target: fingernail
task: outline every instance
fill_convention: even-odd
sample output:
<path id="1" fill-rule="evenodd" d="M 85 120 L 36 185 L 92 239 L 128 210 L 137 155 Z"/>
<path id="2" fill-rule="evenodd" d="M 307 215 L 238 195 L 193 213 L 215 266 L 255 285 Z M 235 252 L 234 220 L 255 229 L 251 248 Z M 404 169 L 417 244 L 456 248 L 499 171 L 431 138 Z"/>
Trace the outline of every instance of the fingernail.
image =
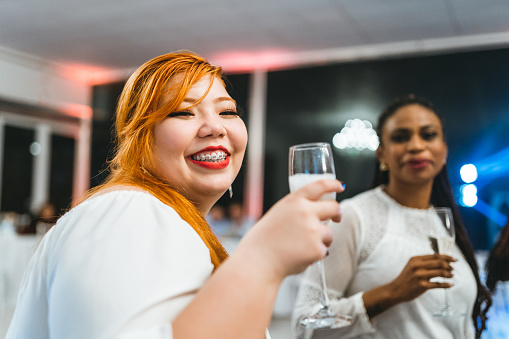
<path id="1" fill-rule="evenodd" d="M 346 185 L 343 181 L 342 183 L 342 187 L 345 188 L 346 188 Z"/>
<path id="2" fill-rule="evenodd" d="M 330 255 L 329 254 L 329 251 L 327 249 L 326 256 Z"/>

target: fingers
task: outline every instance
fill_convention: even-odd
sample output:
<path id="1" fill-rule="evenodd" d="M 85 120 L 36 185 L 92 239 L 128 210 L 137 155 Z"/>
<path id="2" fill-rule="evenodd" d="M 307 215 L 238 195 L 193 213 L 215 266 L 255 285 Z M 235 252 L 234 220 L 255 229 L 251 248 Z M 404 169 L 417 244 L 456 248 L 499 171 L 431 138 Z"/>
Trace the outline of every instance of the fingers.
<path id="1" fill-rule="evenodd" d="M 437 258 L 433 258 L 435 259 L 426 260 L 421 262 L 420 267 L 430 270 L 433 269 L 440 269 L 444 270 L 451 271 L 454 269 L 451 265 L 451 261 L 445 260 L 447 259 Z"/>
<path id="2" fill-rule="evenodd" d="M 323 222 L 328 225 L 328 221 L 331 219 L 337 222 L 341 219 L 340 204 L 335 201 L 330 200 L 328 201 L 322 201 L 312 202 L 313 210 L 321 221 L 325 221 Z"/>
<path id="3" fill-rule="evenodd" d="M 440 259 L 445 260 L 449 262 L 456 262 L 457 260 L 457 259 L 448 255 L 444 254 L 432 254 L 430 255 L 426 255 L 414 257 L 415 258 L 419 258 L 423 260 L 427 260 Z"/>
<path id="4" fill-rule="evenodd" d="M 341 219 L 341 214 L 339 204 L 336 200 L 332 198 L 327 200 L 319 200 L 325 195 L 336 192 L 340 192 L 344 191 L 344 186 L 339 180 L 318 180 L 303 187 L 299 190 L 292 193 L 295 197 L 301 197 L 311 202 L 311 209 L 316 216 L 322 221 L 332 220 L 338 223 Z"/>
<path id="5" fill-rule="evenodd" d="M 452 270 L 438 269 L 434 269 L 436 270 L 425 270 L 424 273 L 422 273 L 421 277 L 426 280 L 430 280 L 430 279 L 439 277 L 448 278 L 453 278 Z"/>
<path id="6" fill-rule="evenodd" d="M 444 282 L 429 282 L 430 285 L 426 288 L 431 289 L 437 289 L 450 288 L 454 285 L 453 284 Z"/>
<path id="7" fill-rule="evenodd" d="M 455 259 L 447 255 L 441 255 L 436 254 L 432 255 L 417 256 L 410 259 L 408 266 L 417 280 L 420 281 L 421 287 L 426 289 L 445 288 L 453 287 L 451 283 L 442 281 L 431 281 L 435 278 L 453 278 L 453 268 L 450 263 L 458 260 Z"/>
<path id="8" fill-rule="evenodd" d="M 316 201 L 321 199 L 325 194 L 337 192 L 343 192 L 344 188 L 343 184 L 338 180 L 318 180 L 307 185 L 298 190 L 294 194 L 305 197 L 305 198 Z"/>
<path id="9" fill-rule="evenodd" d="M 326 226 L 323 227 L 322 240 L 323 244 L 328 248 L 332 243 L 333 241 L 333 233 L 330 227 Z M 328 252 L 327 248 L 326 250 L 326 252 Z"/>

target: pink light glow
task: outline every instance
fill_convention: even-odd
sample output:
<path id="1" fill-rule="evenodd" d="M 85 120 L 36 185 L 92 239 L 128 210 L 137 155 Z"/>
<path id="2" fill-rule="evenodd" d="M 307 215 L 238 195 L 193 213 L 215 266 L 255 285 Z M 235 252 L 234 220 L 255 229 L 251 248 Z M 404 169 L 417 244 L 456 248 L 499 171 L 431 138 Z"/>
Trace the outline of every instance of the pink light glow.
<path id="1" fill-rule="evenodd" d="M 129 76 L 129 72 L 124 70 L 117 70 L 101 67 L 97 67 L 88 65 L 80 64 L 65 64 L 65 66 L 61 68 L 62 73 L 68 78 L 77 82 L 85 84 L 91 86 L 113 82 L 125 79 Z"/>
<path id="2" fill-rule="evenodd" d="M 232 51 L 230 52 L 216 54 L 209 58 L 209 62 L 222 66 L 225 71 L 233 73 L 250 72 L 257 70 L 272 70 L 286 68 L 296 65 L 300 61 L 295 58 L 296 53 L 294 51 L 286 50 L 279 50 L 274 49 L 260 52 L 252 52 L 254 53 Z"/>
<path id="3" fill-rule="evenodd" d="M 93 112 L 91 107 L 84 105 L 77 104 L 71 103 L 65 103 L 59 108 L 63 113 L 69 116 L 70 116 L 83 119 L 91 119 L 93 115 Z"/>

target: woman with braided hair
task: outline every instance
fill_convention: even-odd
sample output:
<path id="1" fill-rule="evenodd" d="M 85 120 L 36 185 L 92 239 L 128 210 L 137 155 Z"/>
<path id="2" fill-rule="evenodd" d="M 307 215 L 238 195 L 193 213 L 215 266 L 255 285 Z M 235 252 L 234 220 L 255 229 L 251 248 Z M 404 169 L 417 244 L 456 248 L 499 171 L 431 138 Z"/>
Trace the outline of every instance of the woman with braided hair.
<path id="1" fill-rule="evenodd" d="M 447 148 L 442 120 L 431 103 L 424 99 L 410 95 L 396 100 L 388 105 L 379 117 L 378 132 L 380 143 L 377 153 L 377 164 L 372 189 L 342 201 L 342 221 L 332 225 L 335 241 L 325 262 L 331 309 L 337 313 L 350 315 L 354 320 L 351 326 L 335 329 L 307 331 L 298 323 L 302 317 L 312 312 L 311 306 L 317 303 L 320 276 L 314 267 L 309 267 L 302 282 L 293 316 L 294 329 L 299 337 L 326 338 L 360 338 L 364 339 L 425 338 L 453 339 L 460 338 L 479 338 L 486 325 L 486 313 L 491 303 L 490 295 L 480 281 L 474 253 L 454 200 L 446 166 Z M 434 254 L 427 236 L 436 229 L 445 233 L 444 227 L 436 216 L 435 207 L 448 207 L 452 209 L 456 230 L 456 243 L 450 255 Z M 433 312 L 444 303 L 443 292 L 448 289 L 449 303 L 467 315 L 437 319 Z M 436 281 L 437 277 L 453 278 L 454 285 L 442 280 Z"/>

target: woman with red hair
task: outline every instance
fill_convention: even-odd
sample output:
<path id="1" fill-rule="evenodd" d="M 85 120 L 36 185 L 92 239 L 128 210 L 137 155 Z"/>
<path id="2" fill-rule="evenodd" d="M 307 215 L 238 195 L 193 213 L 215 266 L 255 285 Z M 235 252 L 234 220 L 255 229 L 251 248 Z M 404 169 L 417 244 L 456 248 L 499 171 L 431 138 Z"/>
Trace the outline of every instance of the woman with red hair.
<path id="1" fill-rule="evenodd" d="M 189 52 L 178 52 L 159 56 L 142 65 L 129 79 L 119 100 L 116 117 L 117 147 L 106 182 L 90 191 L 83 201 L 65 214 L 47 234 L 39 246 L 27 271 L 7 338 L 144 338 L 265 338 L 277 292 L 283 279 L 288 275 L 300 272 L 325 255 L 332 240 L 331 230 L 320 222 L 330 218 L 340 221 L 339 207 L 337 201 L 318 201 L 323 194 L 343 191 L 342 184 L 336 180 L 319 181 L 284 197 L 248 232 L 230 258 L 205 221 L 205 215 L 231 185 L 241 167 L 247 142 L 246 128 L 237 111 L 236 104 L 226 91 L 222 78 L 221 68 L 210 65 L 205 59 Z"/>

